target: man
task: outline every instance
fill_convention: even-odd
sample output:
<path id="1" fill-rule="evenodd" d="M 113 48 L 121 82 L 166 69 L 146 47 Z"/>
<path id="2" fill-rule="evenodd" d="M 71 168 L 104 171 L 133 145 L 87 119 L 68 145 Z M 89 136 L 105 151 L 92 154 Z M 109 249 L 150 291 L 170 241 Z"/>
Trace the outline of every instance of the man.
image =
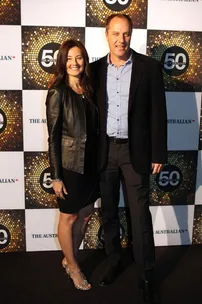
<path id="1" fill-rule="evenodd" d="M 166 161 L 167 153 L 167 125 L 165 96 L 161 65 L 158 61 L 136 52 L 130 48 L 130 43 L 132 31 L 132 23 L 129 16 L 122 14 L 113 14 L 106 20 L 106 36 L 110 51 L 108 55 L 91 64 L 92 71 L 94 76 L 97 102 L 100 113 L 100 130 L 99 165 L 101 172 L 100 181 L 101 203 L 106 254 L 108 258 L 108 266 L 100 282 L 100 286 L 106 286 L 110 284 L 116 279 L 121 258 L 120 234 L 120 226 L 118 212 L 120 182 L 123 181 L 125 195 L 130 211 L 133 241 L 133 251 L 139 274 L 141 287 L 144 293 L 144 299 L 149 303 L 155 303 L 153 285 L 153 275 L 155 256 L 152 221 L 149 209 L 149 179 L 150 173 L 155 174 L 159 172 Z"/>

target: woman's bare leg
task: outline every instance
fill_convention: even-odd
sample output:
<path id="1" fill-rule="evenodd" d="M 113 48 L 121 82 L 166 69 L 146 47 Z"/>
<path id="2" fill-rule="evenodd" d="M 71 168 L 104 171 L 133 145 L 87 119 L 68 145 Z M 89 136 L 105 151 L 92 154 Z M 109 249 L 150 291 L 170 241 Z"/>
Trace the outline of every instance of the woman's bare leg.
<path id="1" fill-rule="evenodd" d="M 81 272 L 79 272 L 80 270 L 79 266 L 77 262 L 74 254 L 73 243 L 72 231 L 74 223 L 75 223 L 79 215 L 75 214 L 68 214 L 60 213 L 60 215 L 58 227 L 58 238 L 67 263 L 68 265 L 68 270 L 70 273 L 70 275 L 74 282 L 75 286 L 80 285 L 78 286 L 83 286 L 84 284 L 84 279 Z M 86 289 L 88 289 L 91 287 L 89 283 Z"/>

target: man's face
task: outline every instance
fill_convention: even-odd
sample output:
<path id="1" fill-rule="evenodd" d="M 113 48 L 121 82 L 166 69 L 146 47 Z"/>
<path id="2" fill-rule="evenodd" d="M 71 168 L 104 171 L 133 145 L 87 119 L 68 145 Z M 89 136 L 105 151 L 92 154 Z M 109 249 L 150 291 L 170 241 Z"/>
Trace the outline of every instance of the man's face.
<path id="1" fill-rule="evenodd" d="M 111 21 L 108 28 L 106 32 L 106 36 L 108 43 L 110 51 L 111 56 L 113 56 L 119 59 L 127 59 L 130 47 L 131 33 L 130 25 L 127 19 L 124 18 L 114 17 Z"/>

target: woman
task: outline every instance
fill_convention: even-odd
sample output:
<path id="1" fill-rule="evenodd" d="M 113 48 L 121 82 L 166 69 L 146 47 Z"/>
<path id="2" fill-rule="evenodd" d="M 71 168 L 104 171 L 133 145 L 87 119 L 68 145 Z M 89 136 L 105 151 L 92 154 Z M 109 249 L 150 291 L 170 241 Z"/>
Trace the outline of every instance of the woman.
<path id="1" fill-rule="evenodd" d="M 77 289 L 84 290 L 88 290 L 92 287 L 87 281 L 80 269 L 76 259 L 76 255 L 82 240 L 85 231 L 86 225 L 93 211 L 93 204 L 97 198 L 96 152 L 97 132 L 97 111 L 92 101 L 93 93 L 89 71 L 89 61 L 87 52 L 84 46 L 81 42 L 73 40 L 67 40 L 61 46 L 58 53 L 55 74 L 47 95 L 46 104 L 47 123 L 49 138 L 49 155 L 53 188 L 57 197 L 60 213 L 58 228 L 58 238 L 65 257 L 61 263 Z"/>

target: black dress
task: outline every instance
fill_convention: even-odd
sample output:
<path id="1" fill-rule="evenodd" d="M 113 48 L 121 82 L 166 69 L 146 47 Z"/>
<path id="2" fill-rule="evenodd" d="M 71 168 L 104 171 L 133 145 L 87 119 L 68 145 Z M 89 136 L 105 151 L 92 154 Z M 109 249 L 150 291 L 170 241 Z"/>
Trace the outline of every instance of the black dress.
<path id="1" fill-rule="evenodd" d="M 82 174 L 72 171 L 63 168 L 63 182 L 65 186 L 68 193 L 69 194 L 65 195 L 65 200 L 58 198 L 57 197 L 57 201 L 59 206 L 60 212 L 70 214 L 77 213 L 81 209 L 86 206 L 95 202 L 98 197 L 98 188 L 97 165 L 97 122 L 96 124 L 97 117 L 95 109 L 95 105 L 89 102 L 79 94 L 73 92 L 76 96 L 77 102 L 83 102 L 84 104 L 86 116 L 86 130 L 87 136 L 85 149 L 84 170 L 84 174 Z"/>

